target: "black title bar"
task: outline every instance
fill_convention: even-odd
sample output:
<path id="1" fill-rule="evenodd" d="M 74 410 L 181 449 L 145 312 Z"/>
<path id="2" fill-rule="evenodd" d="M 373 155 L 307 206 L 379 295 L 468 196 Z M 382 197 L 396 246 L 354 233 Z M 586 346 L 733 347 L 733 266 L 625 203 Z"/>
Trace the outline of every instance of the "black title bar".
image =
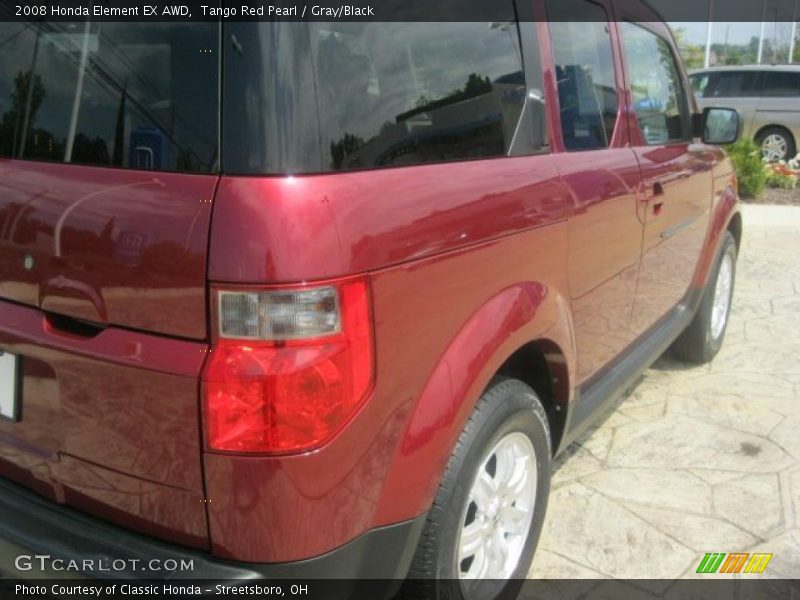
<path id="1" fill-rule="evenodd" d="M 180 2 L 161 2 L 155 0 L 0 0 L 0 21 L 39 19 L 44 21 L 63 22 L 91 20 L 96 21 L 212 22 L 221 21 L 380 21 L 387 22 L 410 21 L 442 22 L 461 21 L 507 21 L 509 13 L 514 13 L 514 0 L 279 0 L 273 1 L 251 0 L 192 0 Z M 798 19 L 795 0 L 614 0 L 613 5 L 619 14 L 609 16 L 613 20 L 621 20 L 620 16 L 627 11 L 651 15 L 652 19 L 673 22 L 790 22 Z M 527 14 L 519 16 L 524 20 L 547 20 L 546 0 L 517 0 L 517 10 Z M 578 22 L 588 20 L 580 2 L 550 0 L 559 3 L 559 20 Z"/>

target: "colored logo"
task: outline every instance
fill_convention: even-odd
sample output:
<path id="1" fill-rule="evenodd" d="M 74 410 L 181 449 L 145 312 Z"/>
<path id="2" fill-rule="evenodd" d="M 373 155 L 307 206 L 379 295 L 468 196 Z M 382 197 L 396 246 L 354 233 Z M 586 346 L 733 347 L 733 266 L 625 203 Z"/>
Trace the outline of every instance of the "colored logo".
<path id="1" fill-rule="evenodd" d="M 736 574 L 740 573 L 759 574 L 763 573 L 773 557 L 773 553 L 707 553 L 701 561 L 696 572 L 703 574 Z"/>

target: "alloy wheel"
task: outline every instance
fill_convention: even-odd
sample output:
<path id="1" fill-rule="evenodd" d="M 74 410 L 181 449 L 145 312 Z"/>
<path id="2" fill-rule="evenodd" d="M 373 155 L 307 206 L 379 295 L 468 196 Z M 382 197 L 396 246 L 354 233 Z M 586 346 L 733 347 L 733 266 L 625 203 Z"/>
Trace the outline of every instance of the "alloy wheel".
<path id="1" fill-rule="evenodd" d="M 732 291 L 733 269 L 733 260 L 730 254 L 726 253 L 723 257 L 720 265 L 715 288 L 711 319 L 711 334 L 713 339 L 716 340 L 721 336 L 727 321 L 731 301 Z"/>
<path id="2" fill-rule="evenodd" d="M 762 152 L 764 159 L 770 162 L 776 162 L 785 159 L 788 152 L 788 142 L 784 136 L 777 134 L 769 134 L 762 142 Z"/>
<path id="3" fill-rule="evenodd" d="M 534 513 L 537 485 L 537 462 L 534 447 L 528 436 L 520 432 L 512 432 L 501 438 L 484 457 L 474 479 L 463 515 L 456 550 L 456 568 L 465 596 L 469 596 L 470 580 L 504 580 L 511 577 L 518 565 L 527 539 Z"/>

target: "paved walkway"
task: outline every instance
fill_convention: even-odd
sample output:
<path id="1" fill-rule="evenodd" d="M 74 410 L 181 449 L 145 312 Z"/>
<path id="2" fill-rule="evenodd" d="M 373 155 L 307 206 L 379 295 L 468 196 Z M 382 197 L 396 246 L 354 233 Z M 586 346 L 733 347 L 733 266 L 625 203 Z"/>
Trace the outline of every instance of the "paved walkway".
<path id="1" fill-rule="evenodd" d="M 645 378 L 603 423 L 571 448 L 557 465 L 545 527 L 530 575 L 537 578 L 691 578 L 705 552 L 770 552 L 775 554 L 764 575 L 800 579 L 800 207 L 745 206 L 743 213 L 745 231 L 730 324 L 723 349 L 712 364 L 694 369 L 665 356 L 646 373 Z"/>

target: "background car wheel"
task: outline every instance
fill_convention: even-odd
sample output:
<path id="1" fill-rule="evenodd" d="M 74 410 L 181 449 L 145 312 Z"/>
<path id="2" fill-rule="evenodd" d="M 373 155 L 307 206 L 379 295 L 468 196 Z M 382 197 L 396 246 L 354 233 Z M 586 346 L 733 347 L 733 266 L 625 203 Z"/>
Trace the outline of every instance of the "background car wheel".
<path id="1" fill-rule="evenodd" d="M 796 155 L 795 143 L 791 134 L 786 130 L 780 127 L 770 127 L 759 133 L 756 140 L 762 151 L 762 156 L 770 162 L 777 162 L 783 160 L 792 160 Z"/>
<path id="2" fill-rule="evenodd" d="M 715 265 L 713 273 L 700 305 L 692 322 L 689 326 L 673 344 L 672 353 L 679 359 L 698 364 L 710 362 L 719 351 L 722 345 L 727 327 L 734 289 L 737 252 L 735 240 L 730 232 L 726 232 L 720 254 Z"/>
<path id="3" fill-rule="evenodd" d="M 428 518 L 401 598 L 470 599 L 515 598 L 530 567 L 545 515 L 550 484 L 551 444 L 546 413 L 535 392 L 525 384 L 515 379 L 503 379 L 494 382 L 481 398 L 461 435 L 450 459 Z"/>

